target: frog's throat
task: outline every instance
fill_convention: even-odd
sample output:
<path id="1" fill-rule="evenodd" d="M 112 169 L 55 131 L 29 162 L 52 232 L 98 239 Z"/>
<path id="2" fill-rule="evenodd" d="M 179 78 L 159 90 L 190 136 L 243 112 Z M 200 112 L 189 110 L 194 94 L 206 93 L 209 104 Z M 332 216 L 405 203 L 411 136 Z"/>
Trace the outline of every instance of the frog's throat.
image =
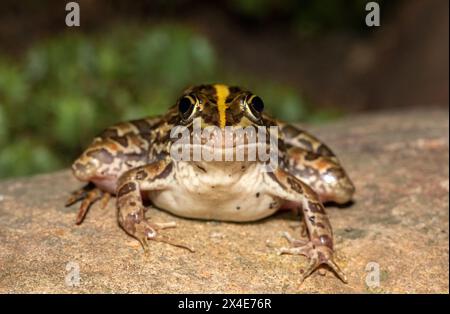
<path id="1" fill-rule="evenodd" d="M 226 100 L 229 95 L 230 94 L 229 89 L 226 85 L 220 84 L 215 84 L 214 87 L 216 92 L 217 100 L 217 105 L 219 117 L 220 127 L 223 129 L 226 125 L 226 111 L 227 107 L 226 104 Z"/>

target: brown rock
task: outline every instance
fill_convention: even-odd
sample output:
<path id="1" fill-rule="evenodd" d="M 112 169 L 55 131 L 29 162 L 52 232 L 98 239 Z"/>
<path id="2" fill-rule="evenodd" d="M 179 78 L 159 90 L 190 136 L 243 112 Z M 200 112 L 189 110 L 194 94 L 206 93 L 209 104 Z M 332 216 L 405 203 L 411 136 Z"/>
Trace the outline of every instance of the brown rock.
<path id="1" fill-rule="evenodd" d="M 308 292 L 426 292 L 449 293 L 449 236 L 448 232 L 449 190 L 448 112 L 430 111 L 375 114 L 348 118 L 334 124 L 313 128 L 338 154 L 355 183 L 357 190 L 354 203 L 344 208 L 327 207 L 335 234 L 338 261 L 348 276 L 349 284 L 344 284 L 328 271 L 324 277 L 317 272 L 299 286 L 300 270 L 306 268 L 307 260 L 301 256 L 277 255 L 274 248 L 287 245 L 280 235 L 283 230 L 300 237 L 299 219 L 288 213 L 281 213 L 259 222 L 242 224 L 188 220 L 176 217 L 162 211 L 151 210 L 146 214 L 158 222 L 177 221 L 178 228 L 165 230 L 170 236 L 181 239 L 196 248 L 195 253 L 161 243 L 151 242 L 151 255 L 145 256 L 137 242 L 125 234 L 118 226 L 113 201 L 104 211 L 94 205 L 83 224 L 75 226 L 76 206 L 65 208 L 64 203 L 69 193 L 81 185 L 67 171 L 0 182 L 0 292 L 65 292 L 69 293 L 90 292 L 142 292 L 146 293 L 209 292 L 299 293 Z M 380 272 L 380 287 L 369 287 L 366 282 L 371 261 L 378 264 Z M 69 287 L 70 277 L 79 266 L 80 281 L 78 286 Z"/>

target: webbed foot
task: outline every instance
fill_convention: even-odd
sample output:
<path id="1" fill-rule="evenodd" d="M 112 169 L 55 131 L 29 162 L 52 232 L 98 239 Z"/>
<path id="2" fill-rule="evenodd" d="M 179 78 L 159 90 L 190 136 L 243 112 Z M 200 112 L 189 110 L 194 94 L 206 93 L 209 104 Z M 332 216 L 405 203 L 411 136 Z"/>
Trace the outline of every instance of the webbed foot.
<path id="1" fill-rule="evenodd" d="M 285 232 L 283 235 L 290 243 L 293 246 L 289 247 L 283 247 L 277 250 L 279 255 L 284 254 L 304 255 L 309 258 L 309 264 L 307 268 L 303 273 L 301 279 L 301 283 L 317 269 L 322 265 L 326 265 L 331 268 L 336 275 L 345 283 L 347 283 L 347 277 L 339 267 L 333 260 L 333 251 L 328 246 L 322 245 L 316 245 L 312 242 L 307 240 L 300 240 L 292 238 L 289 233 Z"/>
<path id="2" fill-rule="evenodd" d="M 141 220 L 137 219 L 138 220 L 132 219 L 135 217 L 129 217 L 126 222 L 122 225 L 127 232 L 138 240 L 141 244 L 143 248 L 145 253 L 149 253 L 149 240 L 166 243 L 175 246 L 189 250 L 190 252 L 194 252 L 194 249 L 187 245 L 172 239 L 165 235 L 160 233 L 161 230 L 169 228 L 176 228 L 176 222 L 161 223 L 149 222 L 145 218 Z"/>

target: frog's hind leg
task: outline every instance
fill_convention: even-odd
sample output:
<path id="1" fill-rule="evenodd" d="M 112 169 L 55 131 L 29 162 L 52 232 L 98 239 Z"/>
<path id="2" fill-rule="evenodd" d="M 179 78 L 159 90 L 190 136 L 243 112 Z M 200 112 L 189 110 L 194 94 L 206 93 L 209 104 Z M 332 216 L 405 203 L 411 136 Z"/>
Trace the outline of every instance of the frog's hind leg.
<path id="1" fill-rule="evenodd" d="M 282 122 L 279 122 L 283 136 L 283 140 L 288 147 L 295 147 L 314 154 L 319 156 L 323 156 L 327 157 L 331 160 L 337 161 L 337 158 L 330 148 L 324 143 L 314 136 L 307 132 L 293 125 Z"/>
<path id="2" fill-rule="evenodd" d="M 111 194 L 103 191 L 95 186 L 91 181 L 88 184 L 72 193 L 72 194 L 66 202 L 65 206 L 67 207 L 72 205 L 82 200 L 77 216 L 76 220 L 76 224 L 81 224 L 83 221 L 90 207 L 96 202 L 100 200 L 101 207 L 104 208 L 106 207 L 109 201 Z"/>
<path id="3" fill-rule="evenodd" d="M 320 201 L 325 202 L 331 201 L 340 204 L 348 203 L 352 198 L 355 189 L 353 184 L 336 156 L 327 145 L 309 133 L 291 124 L 280 122 L 282 132 L 287 149 L 287 155 L 288 165 L 286 170 L 313 188 L 319 195 Z"/>
<path id="4" fill-rule="evenodd" d="M 340 164 L 336 157 L 324 156 L 315 153 L 309 152 L 301 148 L 296 147 L 292 147 L 287 150 L 288 160 L 288 172 L 307 184 L 311 187 L 318 193 L 319 197 L 322 202 L 334 202 L 340 204 L 348 203 L 352 198 L 355 188 L 352 182 L 343 168 Z"/>

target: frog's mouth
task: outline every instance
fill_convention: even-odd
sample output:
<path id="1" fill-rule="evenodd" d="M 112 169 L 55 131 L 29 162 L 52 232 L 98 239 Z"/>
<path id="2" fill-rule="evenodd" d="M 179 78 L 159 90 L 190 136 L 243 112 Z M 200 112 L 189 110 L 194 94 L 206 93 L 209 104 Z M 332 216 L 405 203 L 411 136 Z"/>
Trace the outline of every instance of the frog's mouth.
<path id="1" fill-rule="evenodd" d="M 271 156 L 278 155 L 278 136 L 270 133 L 264 127 L 259 130 L 248 128 L 235 128 L 231 127 L 228 129 L 217 129 L 199 132 L 186 132 L 185 135 L 189 134 L 189 136 L 185 136 L 172 141 L 171 150 L 172 157 L 175 158 L 182 156 L 182 160 L 205 161 L 267 161 Z"/>

